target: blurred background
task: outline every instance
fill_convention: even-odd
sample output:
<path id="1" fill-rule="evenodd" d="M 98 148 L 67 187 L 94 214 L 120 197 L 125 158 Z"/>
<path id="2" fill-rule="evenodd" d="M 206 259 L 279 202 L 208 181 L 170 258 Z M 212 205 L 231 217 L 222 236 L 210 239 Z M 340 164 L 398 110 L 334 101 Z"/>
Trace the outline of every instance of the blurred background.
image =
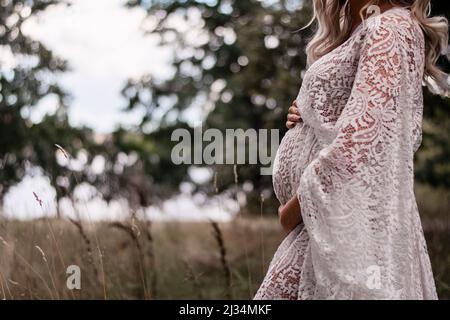
<path id="1" fill-rule="evenodd" d="M 0 299 L 251 299 L 266 272 L 273 253 L 285 235 L 278 224 L 277 213 L 278 203 L 273 194 L 271 176 L 261 176 L 259 165 L 173 165 L 170 152 L 175 144 L 170 138 L 174 128 L 191 130 L 200 123 L 206 128 L 279 129 L 283 135 L 286 111 L 297 95 L 306 63 L 305 46 L 314 29 L 299 30 L 311 19 L 311 2 L 299 0 L 37 0 L 0 0 Z M 450 299 L 450 99 L 424 91 L 425 97 L 423 144 L 415 156 L 416 192 L 440 299 Z M 67 290 L 66 270 L 69 265 L 79 265 L 82 273 L 82 290 Z M 450 2 L 433 0 L 433 13 L 450 17 Z M 450 71 L 449 63 L 443 58 L 440 63 L 446 71 Z"/>

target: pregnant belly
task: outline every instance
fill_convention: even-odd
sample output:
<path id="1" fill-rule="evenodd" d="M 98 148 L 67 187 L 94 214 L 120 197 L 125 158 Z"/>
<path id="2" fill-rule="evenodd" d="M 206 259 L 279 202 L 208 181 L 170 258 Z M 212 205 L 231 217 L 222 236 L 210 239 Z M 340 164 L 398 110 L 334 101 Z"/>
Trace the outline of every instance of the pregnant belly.
<path id="1" fill-rule="evenodd" d="M 315 136 L 312 128 L 303 122 L 297 124 L 294 128 L 289 130 L 283 138 L 278 149 L 274 162 L 273 171 L 273 182 L 274 192 L 281 204 L 283 204 L 290 200 L 295 194 L 300 182 L 300 178 L 304 170 L 307 166 L 315 157 L 319 150 L 319 144 Z"/>

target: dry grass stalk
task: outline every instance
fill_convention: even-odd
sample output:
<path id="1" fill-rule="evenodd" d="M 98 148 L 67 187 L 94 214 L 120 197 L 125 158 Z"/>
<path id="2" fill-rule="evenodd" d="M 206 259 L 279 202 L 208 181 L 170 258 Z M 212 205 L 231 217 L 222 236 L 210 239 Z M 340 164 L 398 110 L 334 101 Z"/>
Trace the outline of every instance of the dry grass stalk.
<path id="1" fill-rule="evenodd" d="M 66 265 L 62 252 L 60 248 L 54 232 L 54 229 L 50 219 L 46 219 L 47 224 L 49 228 L 51 236 L 55 246 L 60 262 L 64 269 L 64 270 L 66 269 Z"/>
<path id="2" fill-rule="evenodd" d="M 148 243 L 147 250 L 148 253 L 151 276 L 150 285 L 150 291 L 152 294 L 153 298 L 157 298 L 157 286 L 158 286 L 157 282 L 156 261 L 155 250 L 154 239 L 152 233 L 152 224 L 150 220 L 146 220 L 145 224 L 144 233 Z"/>
<path id="3" fill-rule="evenodd" d="M 84 241 L 86 248 L 88 256 L 88 261 L 91 266 L 92 266 L 94 273 L 95 279 L 99 279 L 99 273 L 94 261 L 93 254 L 92 244 L 84 229 L 84 228 L 81 222 L 74 219 L 68 218 L 69 221 L 76 227 L 81 238 Z"/>
<path id="4" fill-rule="evenodd" d="M 3 300 L 7 300 L 6 293 L 7 291 L 11 299 L 14 299 L 14 296 L 13 296 L 6 280 L 3 274 L 0 269 L 0 283 L 2 291 L 3 296 Z M 5 287 L 6 289 L 6 291 L 5 292 Z"/>
<path id="5" fill-rule="evenodd" d="M 62 266 L 65 271 L 66 269 L 66 265 L 61 251 L 57 240 L 56 239 L 53 227 L 49 218 L 44 219 L 46 220 L 54 245 L 58 254 L 58 257 Z M 55 291 L 59 299 L 59 296 L 55 279 L 52 274 L 47 260 L 45 259 L 44 260 L 48 267 L 48 268 Z M 35 192 L 33 192 L 35 199 L 39 204 L 43 212 L 42 212 L 45 217 L 45 214 L 43 206 L 43 202 Z M 37 246 L 36 246 L 39 250 L 42 254 L 43 253 L 42 249 L 41 249 Z M 72 293 L 72 297 L 74 297 L 73 292 Z M 45 254 L 42 256 L 45 258 Z"/>
<path id="6" fill-rule="evenodd" d="M 250 265 L 250 259 L 248 251 L 247 242 L 248 244 L 247 238 L 247 234 L 244 228 L 243 230 L 242 228 L 241 232 L 243 239 L 244 237 L 243 243 L 243 247 L 245 255 L 245 260 L 247 272 L 248 286 L 249 297 L 250 295 L 251 297 L 253 293 L 252 282 L 252 275 Z M 243 212 L 241 204 L 238 198 L 239 189 L 238 178 L 238 170 L 237 165 L 234 165 L 233 170 L 235 186 L 234 199 L 237 203 L 239 207 L 239 210 L 237 215 L 237 219 L 234 220 L 236 224 L 238 221 L 243 219 Z"/>
<path id="7" fill-rule="evenodd" d="M 53 293 L 50 287 L 47 282 L 40 273 L 36 271 L 30 263 L 16 250 L 14 250 L 14 256 L 18 257 L 24 265 L 30 269 L 40 280 L 44 283 L 45 287 L 49 292 L 51 299 L 54 299 Z M 0 236 L 0 241 L 3 245 L 7 247 L 12 247 L 9 243 L 5 241 L 3 237 Z"/>
<path id="8" fill-rule="evenodd" d="M 237 167 L 236 163 L 233 167 L 233 171 L 234 181 L 235 185 L 238 185 L 238 174 Z"/>
<path id="9" fill-rule="evenodd" d="M 263 228 L 260 228 L 260 235 L 261 255 L 261 259 L 262 273 L 263 275 L 266 273 L 265 266 L 265 256 L 264 237 L 264 232 Z M 263 217 L 264 199 L 264 195 L 262 192 L 260 195 L 260 218 L 262 222 Z"/>
<path id="10" fill-rule="evenodd" d="M 105 272 L 104 268 L 103 255 L 98 238 L 96 228 L 95 230 L 95 227 L 93 232 L 96 248 L 98 255 L 99 259 L 102 278 L 103 296 L 105 300 L 108 298 L 106 284 L 106 279 Z M 61 145 L 55 143 L 55 147 L 63 153 L 64 157 L 68 160 L 70 160 L 71 156 Z M 77 185 L 81 184 L 78 178 L 76 174 L 74 174 L 71 170 L 71 175 L 73 176 L 75 180 Z M 89 218 L 89 222 L 92 223 L 92 220 L 89 214 L 89 211 L 85 203 L 84 204 L 85 208 Z"/>
<path id="11" fill-rule="evenodd" d="M 202 300 L 204 299 L 203 288 L 200 283 L 199 280 L 199 275 L 197 275 L 192 267 L 189 262 L 185 259 L 183 259 L 183 263 L 187 272 L 187 280 L 192 282 L 194 286 L 195 290 L 197 294 L 197 299 Z"/>
<path id="12" fill-rule="evenodd" d="M 43 202 L 38 195 L 34 192 L 33 191 L 33 195 L 36 201 L 36 203 L 37 201 L 39 205 L 42 209 L 43 205 Z"/>
<path id="13" fill-rule="evenodd" d="M 218 184 L 218 173 L 217 169 L 215 169 L 214 174 L 213 186 L 214 188 L 215 193 L 217 194 L 219 193 Z"/>
<path id="14" fill-rule="evenodd" d="M 35 247 L 40 253 L 44 262 L 45 262 L 49 275 L 51 281 L 54 288 L 55 293 L 58 300 L 60 299 L 59 293 L 57 287 L 56 282 L 55 280 L 49 264 L 45 253 L 37 244 Z M 13 284 L 15 284 L 14 282 Z"/>
<path id="15" fill-rule="evenodd" d="M 143 287 L 142 294 L 143 299 L 150 299 L 150 295 L 148 291 L 147 281 L 145 274 L 145 267 L 143 250 L 138 237 L 132 226 L 123 223 L 118 221 L 110 223 L 110 226 L 116 228 L 125 232 L 131 239 L 137 249 L 138 255 L 137 271 L 140 275 Z"/>
<path id="16" fill-rule="evenodd" d="M 11 284 L 22 289 L 23 290 L 27 291 L 29 294 L 30 299 L 35 299 L 39 300 L 41 299 L 36 292 L 35 292 L 28 287 L 20 284 L 20 283 L 11 279 L 7 279 L 6 284 L 9 282 Z M 24 297 L 25 294 L 23 293 L 19 296 Z M 13 298 L 11 294 L 12 299 L 14 299 L 14 296 Z M 9 287 L 8 285 L 8 289 L 9 291 Z"/>
<path id="17" fill-rule="evenodd" d="M 61 146 L 57 144 L 54 144 L 57 149 L 60 150 L 66 159 L 69 159 L 69 155 L 67 151 Z"/>
<path id="18" fill-rule="evenodd" d="M 217 222 L 212 221 L 210 222 L 212 226 L 214 231 L 214 235 L 218 244 L 220 252 L 220 257 L 221 265 L 223 269 L 225 277 L 227 290 L 227 297 L 228 299 L 232 299 L 231 275 L 231 271 L 226 257 L 226 249 L 224 240 L 222 232 Z"/>

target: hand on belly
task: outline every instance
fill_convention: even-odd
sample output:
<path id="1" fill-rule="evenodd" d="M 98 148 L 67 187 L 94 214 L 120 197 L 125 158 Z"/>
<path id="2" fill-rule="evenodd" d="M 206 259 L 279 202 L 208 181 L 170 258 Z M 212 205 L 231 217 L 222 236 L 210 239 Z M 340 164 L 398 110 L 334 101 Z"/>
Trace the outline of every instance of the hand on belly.
<path id="1" fill-rule="evenodd" d="M 298 109 L 297 101 L 295 99 L 292 104 L 288 110 L 288 112 L 286 126 L 288 129 L 292 129 L 297 123 L 302 121 L 302 119 L 300 113 Z"/>
<path id="2" fill-rule="evenodd" d="M 278 212 L 280 222 L 283 227 L 287 232 L 291 232 L 302 221 L 300 205 L 297 197 L 295 196 L 284 205 L 280 205 Z"/>

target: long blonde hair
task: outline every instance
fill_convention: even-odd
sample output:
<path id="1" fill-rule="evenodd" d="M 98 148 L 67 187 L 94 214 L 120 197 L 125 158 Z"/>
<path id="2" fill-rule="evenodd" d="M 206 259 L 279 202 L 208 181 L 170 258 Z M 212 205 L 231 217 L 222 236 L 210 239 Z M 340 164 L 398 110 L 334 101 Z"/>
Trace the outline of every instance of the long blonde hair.
<path id="1" fill-rule="evenodd" d="M 448 81 L 448 75 L 437 66 L 437 61 L 441 55 L 446 54 L 449 37 L 448 33 L 449 29 L 448 20 L 444 17 L 438 16 L 430 17 L 431 5 L 430 0 L 384 0 L 392 5 L 408 8 L 419 24 L 424 32 L 425 40 L 425 53 L 426 57 L 425 68 L 425 83 L 432 89 L 436 90 L 434 83 L 442 90 L 446 92 L 450 91 L 450 85 Z M 314 14 L 312 19 L 305 28 L 309 26 L 316 20 L 318 26 L 317 31 L 309 43 L 306 48 L 308 59 L 308 65 L 343 43 L 350 34 L 352 29 L 349 7 L 349 0 L 313 0 L 313 6 Z M 363 13 L 371 4 L 378 4 L 379 0 L 371 0 L 361 10 L 360 14 L 363 20 Z"/>

